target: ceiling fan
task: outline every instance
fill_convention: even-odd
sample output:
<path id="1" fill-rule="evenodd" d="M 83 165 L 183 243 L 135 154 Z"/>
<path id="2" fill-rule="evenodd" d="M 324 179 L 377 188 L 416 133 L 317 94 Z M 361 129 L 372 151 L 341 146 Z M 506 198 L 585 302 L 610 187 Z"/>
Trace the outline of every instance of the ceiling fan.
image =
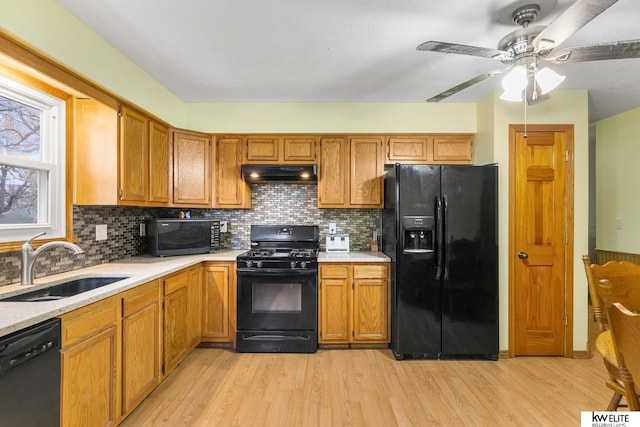
<path id="1" fill-rule="evenodd" d="M 427 100 L 427 102 L 437 102 L 482 81 L 514 69 L 522 70 L 527 80 L 525 95 L 529 106 L 541 102 L 549 98 L 537 83 L 536 78 L 541 63 L 548 62 L 558 64 L 574 62 L 631 58 L 640 58 L 640 39 L 563 48 L 556 51 L 556 47 L 566 40 L 574 33 L 614 4 L 618 0 L 577 0 L 548 26 L 530 26 L 537 18 L 540 12 L 540 5 L 536 3 L 527 4 L 517 7 L 511 15 L 513 22 L 523 28 L 512 32 L 503 38 L 495 49 L 435 41 L 428 41 L 417 46 L 416 50 L 466 55 L 500 60 L 506 67 L 484 73 L 449 89 Z"/>

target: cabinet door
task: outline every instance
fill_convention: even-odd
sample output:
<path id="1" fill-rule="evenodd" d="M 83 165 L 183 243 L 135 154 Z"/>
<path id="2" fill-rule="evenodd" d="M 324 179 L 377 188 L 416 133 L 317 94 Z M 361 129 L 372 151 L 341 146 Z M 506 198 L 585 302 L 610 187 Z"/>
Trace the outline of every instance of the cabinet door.
<path id="1" fill-rule="evenodd" d="M 118 112 L 92 99 L 75 99 L 74 124 L 73 165 L 74 178 L 73 183 L 73 203 L 79 205 L 116 205 L 118 201 L 118 136 Z"/>
<path id="2" fill-rule="evenodd" d="M 381 136 L 350 137 L 350 173 L 349 196 L 349 203 L 352 207 L 373 208 L 383 208 L 383 180 L 384 168 L 382 152 L 384 137 Z"/>
<path id="3" fill-rule="evenodd" d="M 362 266 L 354 266 L 354 281 L 352 315 L 353 319 L 353 341 L 358 342 L 364 341 L 371 342 L 388 342 L 389 292 L 387 269 L 386 265 L 364 265 Z"/>
<path id="4" fill-rule="evenodd" d="M 318 187 L 318 208 L 347 208 L 349 202 L 347 194 L 348 178 L 348 165 L 349 151 L 346 137 L 322 137 L 320 143 L 320 165 Z"/>
<path id="5" fill-rule="evenodd" d="M 388 142 L 387 158 L 388 163 L 425 163 L 432 160 L 431 140 L 426 136 L 390 136 Z"/>
<path id="6" fill-rule="evenodd" d="M 319 338 L 319 343 L 348 343 L 351 338 L 350 312 L 349 308 L 351 303 L 350 298 L 351 293 L 349 277 L 349 270 L 350 268 L 348 264 L 331 264 L 320 266 L 320 281 L 319 320 L 320 329 Z"/>
<path id="7" fill-rule="evenodd" d="M 242 138 L 221 136 L 216 139 L 217 154 L 216 158 L 217 162 L 216 167 L 216 207 L 247 208 L 251 208 L 251 200 L 248 186 L 242 177 L 241 171 L 242 155 Z"/>
<path id="8" fill-rule="evenodd" d="M 189 270 L 188 299 L 188 307 L 187 311 L 188 321 L 188 334 L 187 341 L 189 348 L 195 348 L 200 342 L 202 331 L 202 274 L 201 267 L 199 266 Z"/>
<path id="9" fill-rule="evenodd" d="M 93 425 L 97 426 L 116 425 L 118 417 L 117 409 L 118 389 L 118 364 L 117 327 L 114 325 L 72 346 L 65 348 L 61 351 L 61 366 L 62 372 L 61 395 L 61 426 L 84 426 Z"/>
<path id="10" fill-rule="evenodd" d="M 471 164 L 473 151 L 472 144 L 473 139 L 472 135 L 466 135 L 449 135 L 435 136 L 433 140 L 433 158 L 435 162 L 440 163 Z"/>
<path id="11" fill-rule="evenodd" d="M 316 138 L 313 136 L 285 136 L 283 139 L 283 161 L 286 163 L 313 163 L 316 159 Z"/>
<path id="12" fill-rule="evenodd" d="M 120 188 L 119 192 L 120 202 L 124 204 L 143 204 L 147 201 L 148 187 L 148 119 L 143 115 L 127 108 L 122 106 L 120 116 L 119 157 L 119 182 Z"/>
<path id="13" fill-rule="evenodd" d="M 126 292 L 122 299 L 123 308 L 122 331 L 122 413 L 125 417 L 160 383 L 161 375 L 161 342 L 160 319 L 161 312 L 159 298 L 159 285 L 158 280 Z"/>
<path id="14" fill-rule="evenodd" d="M 247 146 L 246 151 L 246 159 L 248 163 L 278 163 L 280 156 L 280 146 L 278 137 L 262 136 L 247 136 L 246 141 Z"/>
<path id="15" fill-rule="evenodd" d="M 188 315 L 188 273 L 180 273 L 164 280 L 164 334 L 164 372 L 166 376 L 186 355 L 190 341 L 188 337 L 189 332 Z"/>
<path id="16" fill-rule="evenodd" d="M 231 342 L 230 327 L 230 299 L 229 276 L 229 267 L 223 266 L 210 266 L 203 269 L 203 338 L 207 341 L 214 341 Z"/>
<path id="17" fill-rule="evenodd" d="M 210 138 L 203 134 L 180 132 L 173 132 L 173 200 L 174 204 L 191 206 L 196 205 L 209 205 L 211 200 L 211 182 L 210 161 L 211 155 Z"/>
<path id="18" fill-rule="evenodd" d="M 149 195 L 148 199 L 150 203 L 168 204 L 170 201 L 170 175 L 169 171 L 171 170 L 169 160 L 170 155 L 169 132 L 168 128 L 152 120 L 149 126 Z"/>

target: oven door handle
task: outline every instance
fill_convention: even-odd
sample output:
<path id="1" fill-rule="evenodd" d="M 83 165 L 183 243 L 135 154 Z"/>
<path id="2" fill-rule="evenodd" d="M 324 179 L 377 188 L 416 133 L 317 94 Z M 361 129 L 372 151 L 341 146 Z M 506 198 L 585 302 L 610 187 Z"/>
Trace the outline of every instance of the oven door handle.
<path id="1" fill-rule="evenodd" d="M 261 276 L 274 275 L 307 275 L 314 276 L 318 274 L 316 269 L 311 270 L 307 269 L 270 269 L 266 268 L 252 269 L 241 269 L 236 269 L 238 275 L 257 275 Z"/>

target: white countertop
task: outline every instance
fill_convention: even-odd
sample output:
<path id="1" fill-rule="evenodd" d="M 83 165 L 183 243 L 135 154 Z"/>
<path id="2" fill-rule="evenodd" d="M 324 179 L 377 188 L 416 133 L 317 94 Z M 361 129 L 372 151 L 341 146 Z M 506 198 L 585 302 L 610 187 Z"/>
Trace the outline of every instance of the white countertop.
<path id="1" fill-rule="evenodd" d="M 318 260 L 319 263 L 326 262 L 390 262 L 390 258 L 381 252 L 360 251 L 346 252 L 332 252 L 328 253 L 323 251 L 319 253 Z"/>
<path id="2" fill-rule="evenodd" d="M 0 302 L 0 337 L 97 301 L 198 263 L 209 261 L 216 262 L 235 261 L 237 256 L 247 251 L 243 249 L 222 251 L 211 254 L 169 257 L 156 257 L 145 255 L 110 263 L 103 264 L 36 279 L 33 286 L 25 287 L 15 284 L 0 287 L 0 297 L 7 297 L 50 286 L 72 278 L 79 278 L 91 276 L 129 276 L 125 279 L 102 287 L 60 300 L 37 302 Z M 389 258 L 381 252 L 360 252 L 332 253 L 320 252 L 317 262 L 390 262 Z"/>

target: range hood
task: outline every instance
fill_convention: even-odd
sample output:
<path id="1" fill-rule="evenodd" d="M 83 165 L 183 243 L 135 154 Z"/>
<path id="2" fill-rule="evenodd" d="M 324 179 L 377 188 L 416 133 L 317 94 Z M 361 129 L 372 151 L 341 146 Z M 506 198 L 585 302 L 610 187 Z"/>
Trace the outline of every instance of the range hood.
<path id="1" fill-rule="evenodd" d="M 242 165 L 242 173 L 246 182 L 251 183 L 300 183 L 313 184 L 317 183 L 317 165 L 311 164 L 309 165 Z"/>

